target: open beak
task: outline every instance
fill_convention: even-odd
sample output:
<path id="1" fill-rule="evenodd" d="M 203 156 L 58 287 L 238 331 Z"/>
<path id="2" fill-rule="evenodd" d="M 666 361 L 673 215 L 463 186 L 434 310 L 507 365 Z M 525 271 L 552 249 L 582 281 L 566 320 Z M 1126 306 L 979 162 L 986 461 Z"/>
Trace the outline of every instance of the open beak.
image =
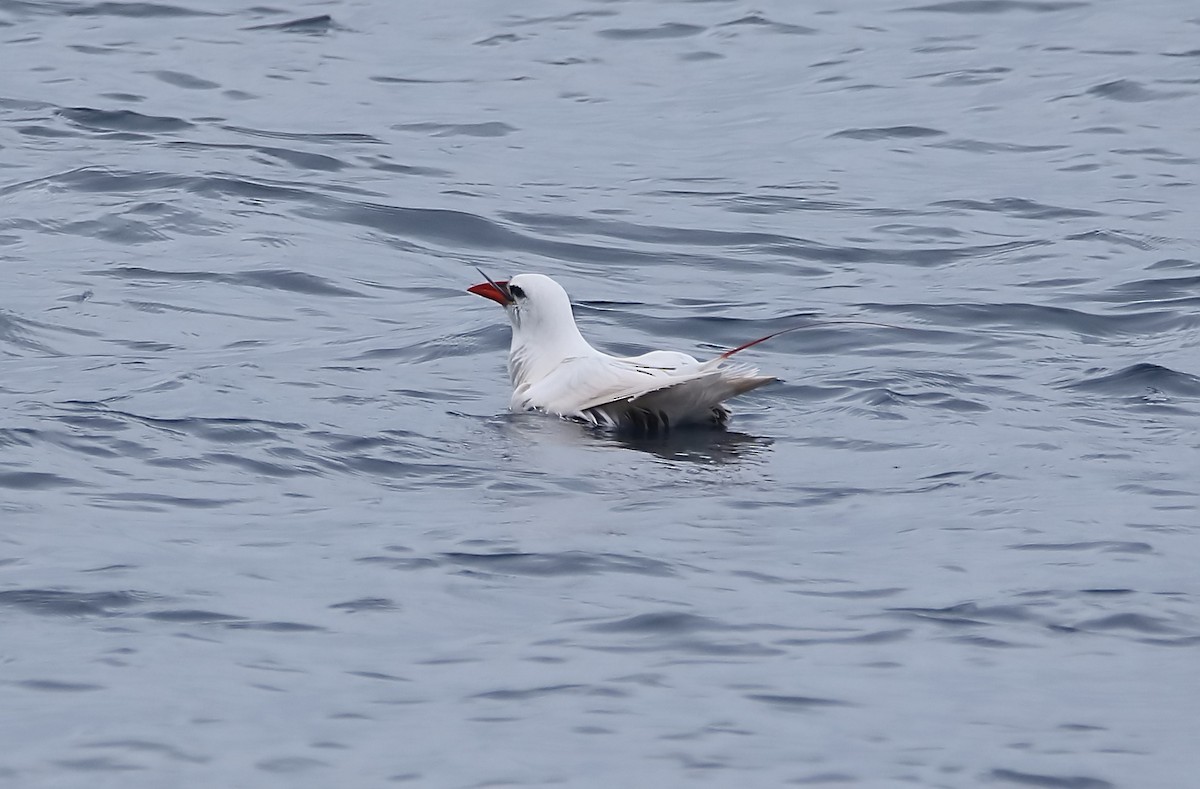
<path id="1" fill-rule="evenodd" d="M 504 306 L 511 304 L 513 300 L 507 291 L 507 281 L 481 283 L 468 288 L 468 292 L 490 299 Z"/>
<path id="2" fill-rule="evenodd" d="M 514 302 L 506 280 L 495 281 L 479 270 L 487 281 L 468 288 L 468 292 L 490 299 L 506 307 Z"/>

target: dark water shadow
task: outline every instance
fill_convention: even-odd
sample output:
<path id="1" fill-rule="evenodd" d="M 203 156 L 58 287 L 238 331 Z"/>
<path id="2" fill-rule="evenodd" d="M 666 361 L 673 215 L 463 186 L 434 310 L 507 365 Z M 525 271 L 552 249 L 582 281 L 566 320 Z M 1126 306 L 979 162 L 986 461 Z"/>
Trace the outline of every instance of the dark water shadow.
<path id="1" fill-rule="evenodd" d="M 500 424 L 503 431 L 522 443 L 543 441 L 587 447 L 590 443 L 650 454 L 669 461 L 713 465 L 733 464 L 759 458 L 775 442 L 771 438 L 720 428 L 680 428 L 664 433 L 650 434 L 622 431 L 539 413 L 505 413 Z"/>
<path id="2" fill-rule="evenodd" d="M 747 433 L 722 429 L 710 429 L 699 428 L 677 430 L 661 435 L 642 435 L 630 433 L 606 433 L 604 439 L 627 449 L 651 454 L 666 460 L 711 465 L 721 465 L 741 462 L 760 457 L 774 443 L 772 439 Z"/>

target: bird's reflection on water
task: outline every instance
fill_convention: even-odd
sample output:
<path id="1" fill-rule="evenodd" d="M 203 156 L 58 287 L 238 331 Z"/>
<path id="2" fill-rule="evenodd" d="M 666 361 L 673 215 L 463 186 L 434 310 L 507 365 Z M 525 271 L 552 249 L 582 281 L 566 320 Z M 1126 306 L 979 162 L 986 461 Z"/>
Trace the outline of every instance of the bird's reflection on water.
<path id="1" fill-rule="evenodd" d="M 771 438 L 723 428 L 681 428 L 666 432 L 650 434 L 616 430 L 536 413 L 505 414 L 500 423 L 503 431 L 518 436 L 525 441 L 548 438 L 558 443 L 572 443 L 589 442 L 647 453 L 666 460 L 711 465 L 727 464 L 747 461 L 762 455 L 775 442 Z"/>
<path id="2" fill-rule="evenodd" d="M 770 438 L 719 428 L 685 428 L 659 435 L 643 435 L 619 433 L 607 433 L 605 439 L 626 448 L 647 453 L 669 460 L 718 465 L 744 461 L 762 454 L 774 443 Z"/>

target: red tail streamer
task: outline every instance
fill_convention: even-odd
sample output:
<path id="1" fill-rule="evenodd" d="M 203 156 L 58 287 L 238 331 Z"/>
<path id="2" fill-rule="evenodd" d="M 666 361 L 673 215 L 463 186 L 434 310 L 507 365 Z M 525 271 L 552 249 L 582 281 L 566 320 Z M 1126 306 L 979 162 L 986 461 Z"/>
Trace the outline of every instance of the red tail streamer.
<path id="1" fill-rule="evenodd" d="M 781 335 L 802 329 L 815 328 L 831 324 L 848 324 L 873 326 L 900 330 L 902 327 L 889 324 L 852 320 L 829 320 L 803 325 L 790 327 L 756 339 L 734 348 L 719 355 L 717 359 L 726 359 L 741 351 Z"/>

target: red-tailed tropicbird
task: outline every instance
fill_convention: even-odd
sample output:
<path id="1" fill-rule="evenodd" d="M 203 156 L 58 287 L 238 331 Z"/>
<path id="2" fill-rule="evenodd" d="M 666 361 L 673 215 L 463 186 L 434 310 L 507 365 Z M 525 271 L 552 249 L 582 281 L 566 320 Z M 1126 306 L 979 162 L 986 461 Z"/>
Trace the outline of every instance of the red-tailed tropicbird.
<path id="1" fill-rule="evenodd" d="M 504 306 L 513 328 L 508 366 L 513 389 L 509 408 L 515 411 L 534 410 L 616 428 L 655 431 L 686 425 L 724 425 L 731 414 L 723 401 L 776 380 L 747 365 L 728 363 L 729 356 L 770 337 L 761 338 L 702 362 L 682 352 L 658 350 L 633 357 L 616 357 L 596 350 L 582 337 L 575 323 L 568 294 L 556 281 L 544 275 L 526 272 L 503 282 L 491 280 L 468 288 L 469 292 L 491 299 Z"/>

